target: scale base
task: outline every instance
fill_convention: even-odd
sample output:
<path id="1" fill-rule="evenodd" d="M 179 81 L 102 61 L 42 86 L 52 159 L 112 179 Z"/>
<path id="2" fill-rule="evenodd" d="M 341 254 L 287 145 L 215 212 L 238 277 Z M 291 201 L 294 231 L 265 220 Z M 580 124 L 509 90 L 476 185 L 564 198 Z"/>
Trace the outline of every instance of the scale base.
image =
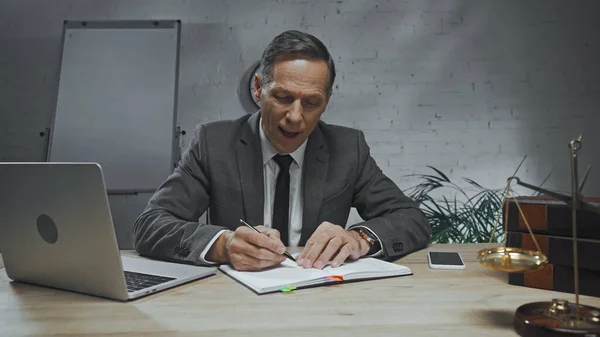
<path id="1" fill-rule="evenodd" d="M 528 303 L 521 306 L 515 311 L 514 324 L 515 331 L 521 336 L 528 337 L 573 336 L 600 337 L 600 309 L 598 308 L 579 304 L 579 322 L 577 325 L 576 312 L 577 305 L 562 299 L 554 299 L 549 302 L 538 302 Z"/>

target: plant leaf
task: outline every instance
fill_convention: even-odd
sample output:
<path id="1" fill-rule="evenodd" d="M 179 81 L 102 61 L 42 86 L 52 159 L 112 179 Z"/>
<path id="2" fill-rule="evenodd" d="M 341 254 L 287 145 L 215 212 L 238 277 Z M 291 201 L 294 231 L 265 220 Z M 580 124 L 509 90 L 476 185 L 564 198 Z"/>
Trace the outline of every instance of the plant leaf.
<path id="1" fill-rule="evenodd" d="M 450 182 L 450 180 L 446 175 L 436 168 L 432 166 L 428 166 L 430 165 L 426 166 L 432 169 L 437 172 L 439 176 L 443 178 L 445 181 Z"/>

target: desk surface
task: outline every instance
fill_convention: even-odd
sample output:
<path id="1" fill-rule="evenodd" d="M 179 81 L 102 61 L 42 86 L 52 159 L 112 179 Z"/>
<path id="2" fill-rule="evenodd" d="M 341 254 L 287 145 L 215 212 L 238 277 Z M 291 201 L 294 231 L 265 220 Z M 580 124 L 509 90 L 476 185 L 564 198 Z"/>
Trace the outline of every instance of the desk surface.
<path id="1" fill-rule="evenodd" d="M 0 336 L 110 335 L 115 336 L 199 336 L 203 335 L 234 336 L 414 336 L 438 336 L 442 332 L 449 336 L 516 336 L 512 327 L 513 313 L 519 305 L 534 301 L 548 301 L 555 297 L 574 301 L 574 295 L 508 285 L 507 274 L 483 268 L 476 260 L 476 252 L 487 244 L 451 245 L 435 245 L 400 259 L 397 263 L 409 266 L 413 271 L 413 276 L 377 280 L 300 290 L 295 292 L 257 295 L 220 272 L 214 276 L 136 300 L 132 302 L 124 303 L 57 290 L 12 282 L 8 279 L 4 270 L 0 270 Z M 464 271 L 435 270 L 429 269 L 426 256 L 427 251 L 460 251 L 467 265 Z M 581 296 L 580 302 L 600 307 L 600 298 Z"/>

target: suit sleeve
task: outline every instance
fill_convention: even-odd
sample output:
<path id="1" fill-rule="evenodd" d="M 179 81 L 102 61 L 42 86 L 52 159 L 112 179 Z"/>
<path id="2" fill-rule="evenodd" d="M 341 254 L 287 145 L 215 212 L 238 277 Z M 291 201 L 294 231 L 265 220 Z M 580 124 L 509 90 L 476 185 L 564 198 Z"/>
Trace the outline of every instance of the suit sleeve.
<path id="1" fill-rule="evenodd" d="M 158 189 L 149 201 L 147 206 L 143 212 L 136 220 L 133 227 L 133 240 L 135 249 L 140 255 L 175 262 L 194 264 L 208 264 L 201 255 L 213 238 L 226 227 L 198 223 L 199 218 L 209 206 L 210 196 L 210 182 L 206 157 L 208 156 L 206 141 L 205 127 L 201 125 L 196 128 L 193 139 L 174 171 Z"/>
<path id="2" fill-rule="evenodd" d="M 350 227 L 363 226 L 368 227 L 380 239 L 383 252 L 383 258 L 396 258 L 427 246 L 431 238 L 431 228 L 428 220 L 424 214 L 419 208 L 419 204 L 404 194 L 395 183 L 384 174 L 371 156 L 369 148 L 366 142 L 362 131 L 358 131 L 358 153 L 359 163 L 353 199 L 353 204 L 364 221 Z"/>

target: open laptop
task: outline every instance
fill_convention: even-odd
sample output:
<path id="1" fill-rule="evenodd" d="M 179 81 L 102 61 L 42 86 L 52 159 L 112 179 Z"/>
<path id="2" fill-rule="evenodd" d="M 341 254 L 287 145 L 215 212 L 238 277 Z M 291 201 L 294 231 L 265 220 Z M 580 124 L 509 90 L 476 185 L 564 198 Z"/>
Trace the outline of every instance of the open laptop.
<path id="1" fill-rule="evenodd" d="M 123 301 L 130 300 L 191 281 L 215 274 L 217 268 L 159 261 L 135 257 L 121 256 L 118 248 L 101 167 L 95 163 L 5 163 L 0 163 L 0 248 L 8 277 L 13 280 Z"/>

